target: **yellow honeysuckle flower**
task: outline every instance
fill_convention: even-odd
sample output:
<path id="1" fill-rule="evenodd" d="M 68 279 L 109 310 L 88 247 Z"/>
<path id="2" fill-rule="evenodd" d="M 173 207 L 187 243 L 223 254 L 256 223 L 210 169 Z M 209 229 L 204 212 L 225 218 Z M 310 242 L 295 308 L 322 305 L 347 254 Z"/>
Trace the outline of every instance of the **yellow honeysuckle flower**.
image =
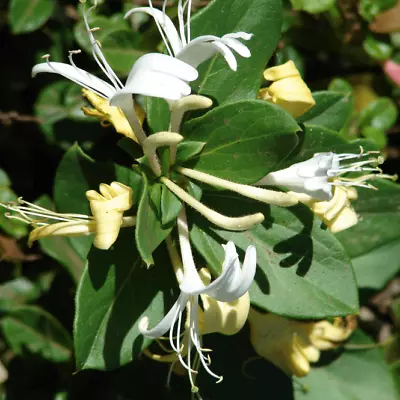
<path id="1" fill-rule="evenodd" d="M 334 186 L 332 199 L 328 201 L 321 201 L 303 193 L 289 192 L 297 198 L 302 203 L 308 206 L 324 223 L 330 230 L 331 232 L 336 233 L 347 229 L 357 224 L 358 220 L 357 214 L 351 204 L 350 200 L 356 200 L 358 196 L 357 191 L 354 187 L 346 186 Z"/>
<path id="2" fill-rule="evenodd" d="M 198 305 L 198 317 L 199 333 L 202 335 L 213 333 L 220 333 L 226 335 L 233 335 L 240 331 L 246 322 L 250 308 L 250 297 L 248 292 L 236 300 L 231 302 L 220 302 L 205 294 L 200 294 L 202 304 L 202 308 Z M 187 313 L 184 332 L 182 342 L 181 356 L 184 357 L 188 354 L 188 341 L 190 332 L 189 328 L 190 320 L 190 314 L 192 311 L 189 303 L 187 309 Z M 170 354 L 162 355 L 151 353 L 148 349 L 143 353 L 155 361 L 172 363 L 178 360 L 178 356 L 174 351 Z M 204 284 L 207 285 L 211 282 L 211 275 L 207 268 L 203 268 L 198 272 Z M 162 346 L 165 351 L 166 349 Z"/>
<path id="3" fill-rule="evenodd" d="M 282 107 L 295 118 L 303 114 L 316 104 L 315 103 L 310 90 L 301 77 L 293 61 L 290 60 L 284 64 L 275 67 L 269 68 L 264 71 L 264 78 L 268 81 L 274 82 L 267 88 L 260 89 L 258 96 L 258 98 L 269 101 Z"/>
<path id="4" fill-rule="evenodd" d="M 85 115 L 98 118 L 103 126 L 106 126 L 112 124 L 117 132 L 137 142 L 139 142 L 128 121 L 120 108 L 110 105 L 109 99 L 106 99 L 87 89 L 83 88 L 82 91 L 83 96 L 89 101 L 94 108 L 82 107 L 82 110 Z M 141 107 L 136 102 L 134 105 L 136 114 L 141 125 L 144 119 L 145 115 Z"/>
<path id="5" fill-rule="evenodd" d="M 132 189 L 118 182 L 113 182 L 109 185 L 105 184 L 100 185 L 100 194 L 93 190 L 86 192 L 90 205 L 93 216 L 89 216 L 80 214 L 64 213 L 59 213 L 31 203 L 19 198 L 17 203 L 4 204 L 0 203 L 0 205 L 10 211 L 6 216 L 12 219 L 17 219 L 29 224 L 34 227 L 29 236 L 28 245 L 31 246 L 34 241 L 51 236 L 79 236 L 88 235 L 94 233 L 94 246 L 100 249 L 109 249 L 116 240 L 121 227 L 131 227 L 136 225 L 136 216 L 130 216 L 124 217 L 123 213 L 132 207 Z M 39 219 L 33 219 L 32 216 L 39 217 Z M 62 221 L 53 223 L 47 221 Z"/>
<path id="6" fill-rule="evenodd" d="M 288 319 L 274 314 L 263 314 L 251 308 L 249 313 L 250 333 L 250 339 L 253 347 L 257 354 L 270 361 L 289 375 L 294 375 L 298 377 L 302 377 L 308 374 L 310 370 L 310 362 L 317 362 L 320 357 L 320 351 L 332 349 L 338 347 L 343 341 L 347 340 L 356 327 L 356 322 L 354 317 L 347 317 L 347 325 L 342 318 L 335 318 L 333 324 L 326 320 L 315 322 L 306 322 Z"/>
<path id="7" fill-rule="evenodd" d="M 119 182 L 113 182 L 109 185 L 105 184 L 100 184 L 100 193 L 90 190 L 86 192 L 86 196 L 89 201 L 91 210 L 95 221 L 96 221 L 94 242 L 94 246 L 100 249 L 109 249 L 117 238 L 121 227 L 124 211 L 129 210 L 132 206 L 132 196 L 133 192 L 131 188 Z"/>

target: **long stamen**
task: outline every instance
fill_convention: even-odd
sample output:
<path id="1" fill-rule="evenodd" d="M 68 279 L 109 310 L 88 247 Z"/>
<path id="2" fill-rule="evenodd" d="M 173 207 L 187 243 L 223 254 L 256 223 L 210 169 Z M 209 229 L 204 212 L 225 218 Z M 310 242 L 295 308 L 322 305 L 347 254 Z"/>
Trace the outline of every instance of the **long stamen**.
<path id="1" fill-rule="evenodd" d="M 185 34 L 185 30 L 184 11 L 184 7 L 186 7 L 182 5 L 182 0 L 179 0 L 178 5 L 178 18 L 180 35 L 181 41 L 183 46 L 186 46 L 188 42 L 187 42 Z"/>
<path id="2" fill-rule="evenodd" d="M 85 25 L 90 41 L 92 45 L 92 53 L 95 60 L 101 69 L 104 73 L 109 79 L 113 85 L 117 90 L 121 89 L 124 87 L 122 83 L 117 76 L 105 58 L 100 48 L 99 43 L 94 37 L 92 32 L 99 29 L 97 28 L 90 28 L 88 20 L 89 13 L 96 8 L 97 4 L 97 0 L 96 0 L 93 6 L 88 9 L 88 10 L 83 12 L 83 16 Z"/>
<path id="3" fill-rule="evenodd" d="M 168 40 L 165 35 L 164 32 L 163 28 L 160 24 L 158 20 L 153 16 L 155 22 L 165 45 L 170 56 L 172 56 L 174 55 L 169 45 Z M 151 9 L 155 9 L 154 8 L 151 0 L 149 0 L 149 5 Z M 164 6 L 163 9 L 164 11 Z M 164 13 L 165 15 L 165 10 Z"/>
<path id="4" fill-rule="evenodd" d="M 187 20 L 187 43 L 190 43 L 191 39 L 190 21 L 191 16 L 192 0 L 188 0 Z"/>

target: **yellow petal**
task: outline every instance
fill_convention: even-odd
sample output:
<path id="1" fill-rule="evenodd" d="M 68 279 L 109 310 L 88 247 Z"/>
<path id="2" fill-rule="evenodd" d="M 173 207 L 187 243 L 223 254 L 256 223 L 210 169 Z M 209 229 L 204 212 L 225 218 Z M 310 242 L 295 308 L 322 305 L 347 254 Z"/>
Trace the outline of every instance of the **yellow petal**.
<path id="1" fill-rule="evenodd" d="M 272 98 L 271 101 L 275 104 L 279 105 L 292 115 L 292 116 L 297 117 L 303 114 L 316 104 L 309 89 L 300 76 L 296 77 L 290 77 L 275 82 L 271 84 L 268 89 L 269 93 Z"/>
<path id="2" fill-rule="evenodd" d="M 105 184 L 100 184 L 100 190 L 101 194 L 93 190 L 87 191 L 86 196 L 90 203 L 90 207 L 94 218 L 96 222 L 96 229 L 94 241 L 94 246 L 100 249 L 108 250 L 117 238 L 122 224 L 123 213 L 132 207 L 132 194 L 133 192 L 131 188 L 118 182 L 113 182 L 109 185 Z"/>
<path id="3" fill-rule="evenodd" d="M 269 68 L 264 71 L 264 78 L 269 81 L 275 81 L 290 77 L 300 76 L 300 74 L 296 67 L 295 63 L 291 60 L 289 60 L 289 61 L 281 65 Z"/>
<path id="4" fill-rule="evenodd" d="M 354 209 L 350 206 L 346 206 L 346 207 L 342 209 L 338 215 L 328 224 L 327 224 L 331 231 L 331 232 L 335 233 L 340 232 L 349 228 L 357 224 L 358 222 L 358 218 L 357 214 Z"/>
<path id="5" fill-rule="evenodd" d="M 96 227 L 96 223 L 93 221 L 71 221 L 69 222 L 61 222 L 39 227 L 31 231 L 28 241 L 28 245 L 31 246 L 33 242 L 42 238 L 50 236 L 79 236 L 86 235 L 90 233 L 95 232 Z"/>
<path id="6" fill-rule="evenodd" d="M 107 122 L 113 125 L 117 132 L 126 136 L 137 142 L 138 141 L 131 127 L 120 108 L 112 106 L 110 106 L 109 102 L 110 101 L 99 96 L 95 93 L 85 88 L 82 91 L 83 96 L 91 103 L 94 109 L 83 107 L 82 110 L 85 115 L 98 118 L 102 123 Z M 142 125 L 145 115 L 141 107 L 136 102 L 134 106 L 140 122 Z"/>

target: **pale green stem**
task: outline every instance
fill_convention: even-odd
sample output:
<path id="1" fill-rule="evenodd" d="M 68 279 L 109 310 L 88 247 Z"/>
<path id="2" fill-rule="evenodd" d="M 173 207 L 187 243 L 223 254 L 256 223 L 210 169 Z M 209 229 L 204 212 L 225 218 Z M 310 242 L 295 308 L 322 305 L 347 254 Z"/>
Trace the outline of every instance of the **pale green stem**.
<path id="1" fill-rule="evenodd" d="M 173 182 L 166 177 L 162 177 L 161 182 L 165 184 L 176 196 L 200 213 L 212 223 L 224 229 L 242 231 L 247 230 L 260 223 L 264 220 L 263 214 L 259 213 L 254 214 L 242 217 L 232 218 L 234 217 L 228 217 L 217 212 L 209 208 L 194 198 Z"/>
<path id="2" fill-rule="evenodd" d="M 160 164 L 156 153 L 156 149 L 161 146 L 176 145 L 183 140 L 183 136 L 173 132 L 159 132 L 148 137 L 143 143 L 143 152 L 147 157 L 154 173 L 158 178 L 162 173 Z"/>
<path id="3" fill-rule="evenodd" d="M 177 250 L 172 241 L 171 236 L 170 234 L 166 239 L 165 241 L 167 246 L 167 248 L 176 277 L 179 284 L 180 284 L 183 278 L 183 265 L 181 259 Z"/>
<path id="4" fill-rule="evenodd" d="M 208 184 L 217 187 L 235 192 L 247 197 L 269 204 L 285 207 L 296 205 L 298 202 L 297 198 L 292 195 L 287 193 L 274 191 L 248 185 L 240 184 L 226 180 L 198 171 L 182 167 L 178 167 L 176 170 L 186 176 Z"/>

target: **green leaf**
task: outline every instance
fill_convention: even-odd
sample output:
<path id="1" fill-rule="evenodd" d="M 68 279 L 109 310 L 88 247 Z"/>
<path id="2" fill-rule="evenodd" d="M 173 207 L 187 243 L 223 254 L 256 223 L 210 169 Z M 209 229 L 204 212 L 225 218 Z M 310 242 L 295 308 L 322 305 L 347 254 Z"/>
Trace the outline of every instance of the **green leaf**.
<path id="1" fill-rule="evenodd" d="M 178 144 L 177 149 L 176 160 L 176 164 L 179 164 L 192 158 L 198 154 L 202 151 L 206 143 L 202 142 L 194 141 L 185 141 Z"/>
<path id="2" fill-rule="evenodd" d="M 302 10 L 312 14 L 316 14 L 328 11 L 329 10 L 335 5 L 335 0 L 291 0 L 292 5 L 295 10 Z"/>
<path id="3" fill-rule="evenodd" d="M 360 14 L 366 21 L 371 22 L 373 21 L 375 17 L 384 11 L 393 7 L 396 5 L 397 0 L 360 0 L 359 5 L 359 10 Z"/>
<path id="4" fill-rule="evenodd" d="M 390 129 L 396 122 L 399 114 L 396 104 L 391 98 L 386 97 L 382 97 L 370 103 L 369 103 L 367 107 L 363 109 L 360 115 L 360 128 L 371 127 L 382 131 L 386 131 Z"/>
<path id="5" fill-rule="evenodd" d="M 198 170 L 227 179 L 242 183 L 254 183 L 271 171 L 278 168 L 280 163 L 285 159 L 297 144 L 297 138 L 295 133 L 299 128 L 294 119 L 281 108 L 261 100 L 254 100 L 232 103 L 219 107 L 209 112 L 204 116 L 191 121 L 184 125 L 183 135 L 186 139 L 206 142 L 203 151 L 190 161 L 190 166 Z"/>
<path id="6" fill-rule="evenodd" d="M 295 400 L 379 400 L 398 400 L 399 396 L 397 392 L 395 383 L 391 374 L 389 367 L 385 361 L 381 349 L 375 349 L 363 350 L 357 349 L 351 350 L 347 350 L 331 363 L 325 366 L 313 367 L 308 375 L 299 381 L 306 389 L 304 391 L 299 388 L 295 392 Z M 373 343 L 362 331 L 357 331 L 352 335 L 351 344 L 358 345 L 365 345 L 369 346 Z"/>
<path id="7" fill-rule="evenodd" d="M 14 34 L 20 34 L 34 31 L 44 25 L 50 17 L 52 15 L 55 3 L 53 0 L 29 0 L 29 3 L 25 0 L 11 0 L 9 7 L 9 18 L 11 29 Z"/>
<path id="8" fill-rule="evenodd" d="M 193 17 L 191 27 L 192 39 L 203 35 L 214 35 L 221 37 L 226 34 L 236 32 L 243 32 L 252 33 L 253 37 L 244 43 L 249 47 L 252 55 L 249 60 L 236 55 L 238 63 L 238 68 L 236 72 L 230 70 L 222 56 L 218 54 L 209 61 L 202 64 L 198 67 L 199 77 L 192 85 L 194 92 L 213 98 L 218 105 L 231 101 L 256 98 L 262 79 L 262 73 L 268 61 L 275 50 L 280 37 L 282 18 L 282 6 L 280 0 L 214 0 L 205 8 Z"/>
<path id="9" fill-rule="evenodd" d="M 139 202 L 137 217 L 137 224 L 135 230 L 135 237 L 138 250 L 144 262 L 149 266 L 154 264 L 152 253 L 168 235 L 172 231 L 172 226 L 165 227 L 163 226 L 155 208 L 153 204 L 150 200 L 149 191 L 149 184 L 145 175 L 143 175 L 142 180 L 141 196 Z"/>
<path id="10" fill-rule="evenodd" d="M 175 222 L 178 215 L 182 208 L 182 204 L 180 200 L 176 196 L 176 195 L 169 190 L 165 185 L 162 185 L 161 211 L 162 219 L 162 225 L 165 226 Z"/>
<path id="11" fill-rule="evenodd" d="M 351 93 L 344 94 L 342 93 L 327 91 L 321 91 L 319 92 L 314 92 L 313 95 L 316 105 L 296 120 L 300 123 L 303 123 L 307 125 L 316 125 L 338 132 L 343 128 L 347 120 L 351 115 L 353 107 L 353 101 Z"/>
<path id="12" fill-rule="evenodd" d="M 150 343 L 149 339 L 142 336 L 138 329 L 138 323 L 143 316 L 148 316 L 151 328 L 161 319 L 171 303 L 171 288 L 176 287 L 173 275 L 173 268 L 165 261 L 169 259 L 164 249 L 158 249 L 155 255 L 156 266 L 150 269 L 143 268 L 141 259 L 134 244 L 134 234 L 132 230 L 124 230 L 111 250 L 106 252 L 92 248 L 88 258 L 88 266 L 85 270 L 76 296 L 76 314 L 74 328 L 76 357 L 78 370 L 91 368 L 100 369 L 115 369 L 135 358 Z"/>
<path id="13" fill-rule="evenodd" d="M 22 276 L 6 282 L 0 286 L 0 311 L 4 313 L 9 312 L 13 308 L 21 305 L 26 303 L 35 301 L 40 295 L 40 291 L 34 283 L 28 279 Z"/>
<path id="14" fill-rule="evenodd" d="M 342 243 L 352 259 L 359 286 L 379 290 L 383 288 L 386 284 L 400 269 L 400 260 L 398 256 L 400 249 L 400 188 L 398 184 L 384 181 L 376 181 L 371 183 L 377 187 L 378 191 L 363 189 L 358 189 L 359 197 L 353 204 L 361 218 L 358 224 L 351 228 L 339 233 L 337 237 Z"/>
<path id="15" fill-rule="evenodd" d="M 72 355 L 72 342 L 68 333 L 62 325 L 50 314 L 36 306 L 23 306 L 13 310 L 10 314 L 0 320 L 0 325 L 4 336 L 8 344 L 16 354 L 24 354 L 26 348 L 31 353 L 37 354 L 46 359 L 53 362 L 64 362 L 69 360 Z"/>
<path id="16" fill-rule="evenodd" d="M 41 122 L 40 125 L 47 138 L 51 140 L 57 139 L 54 125 L 58 122 L 68 118 L 83 120 L 83 113 L 80 108 L 85 105 L 85 103 L 81 95 L 81 88 L 75 84 L 64 80 L 55 82 L 48 85 L 42 90 L 34 106 L 35 114 Z M 85 116 L 84 121 L 90 121 L 90 119 Z"/>
<path id="17" fill-rule="evenodd" d="M 346 95 L 350 95 L 353 93 L 353 89 L 350 83 L 344 79 L 340 78 L 334 78 L 330 83 L 328 87 L 328 90 L 332 92 L 337 92 L 342 93 Z"/>
<path id="18" fill-rule="evenodd" d="M 377 61 L 384 61 L 390 58 L 392 54 L 393 50 L 392 46 L 385 42 L 376 39 L 373 35 L 369 34 L 362 44 L 363 48 L 368 55 L 373 59 Z"/>
<path id="19" fill-rule="evenodd" d="M 168 103 L 163 99 L 160 98 L 146 97 L 146 111 L 147 121 L 153 133 L 167 131 L 169 126 L 170 120 L 170 111 Z"/>
<path id="20" fill-rule="evenodd" d="M 363 146 L 364 151 L 377 150 L 375 144 L 371 141 L 363 139 L 360 139 L 349 142 L 334 132 L 320 126 L 309 125 L 305 125 L 303 132 L 298 133 L 299 139 L 299 144 L 287 160 L 284 161 L 282 168 L 288 167 L 294 163 L 300 162 L 311 158 L 315 153 L 326 152 L 334 152 L 338 154 L 343 153 L 349 153 L 360 154 L 360 146 Z"/>
<path id="21" fill-rule="evenodd" d="M 378 128 L 368 126 L 362 129 L 361 130 L 361 134 L 366 138 L 374 142 L 379 149 L 384 149 L 387 145 L 388 139 L 385 133 L 385 132 Z"/>
<path id="22" fill-rule="evenodd" d="M 255 245 L 257 250 L 257 260 L 258 266 L 254 283 L 250 289 L 251 300 L 253 304 L 265 310 L 293 318 L 325 318 L 329 316 L 353 314 L 357 312 L 358 308 L 357 288 L 350 260 L 340 243 L 331 232 L 321 228 L 321 223 L 307 207 L 301 205 L 289 208 L 273 207 L 238 197 L 222 193 L 203 195 L 202 201 L 214 209 L 231 216 L 247 215 L 251 213 L 262 212 L 266 217 L 263 223 L 246 232 L 234 232 L 210 227 L 196 214 L 189 219 L 194 222 L 191 234 L 191 239 L 214 273 L 220 274 L 224 253 L 220 244 L 232 240 L 240 250 L 239 256 L 242 263 L 244 252 L 249 245 Z"/>

